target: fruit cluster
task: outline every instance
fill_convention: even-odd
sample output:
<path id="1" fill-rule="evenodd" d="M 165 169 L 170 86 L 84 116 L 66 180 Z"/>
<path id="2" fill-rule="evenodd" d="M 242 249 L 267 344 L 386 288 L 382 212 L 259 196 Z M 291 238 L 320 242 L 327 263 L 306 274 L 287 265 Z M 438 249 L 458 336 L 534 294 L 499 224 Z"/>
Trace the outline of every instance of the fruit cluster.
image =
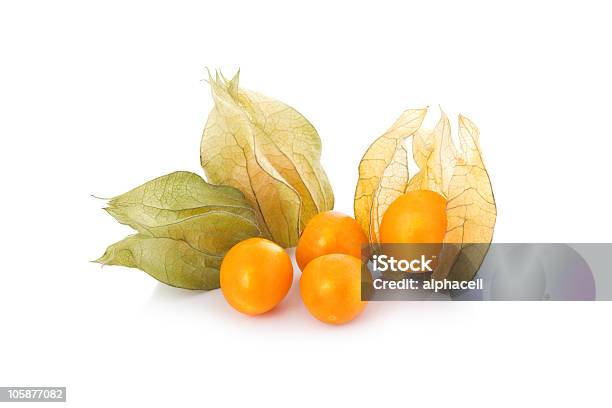
<path id="1" fill-rule="evenodd" d="M 327 211 L 317 215 L 310 220 L 299 240 L 296 250 L 296 260 L 302 272 L 300 280 L 300 291 L 303 302 L 314 317 L 326 323 L 341 324 L 352 320 L 362 312 L 366 304 L 361 298 L 361 262 L 359 258 L 362 244 L 368 243 L 365 234 L 359 225 L 353 218 L 335 211 Z M 293 277 L 293 267 L 289 255 L 278 245 L 266 239 L 257 237 L 245 240 L 232 247 L 224 258 L 220 270 L 220 283 L 223 294 L 229 304 L 239 311 L 251 315 L 262 314 L 272 309 L 284 299 L 292 285 Z"/>
<path id="2" fill-rule="evenodd" d="M 318 214 L 310 220 L 299 239 L 295 254 L 297 263 L 302 272 L 300 280 L 300 292 L 304 305 L 314 317 L 325 323 L 338 324 L 349 322 L 361 314 L 368 302 L 361 300 L 361 249 L 369 242 L 361 226 L 350 216 L 334 211 L 326 211 Z M 293 269 L 290 257 L 280 246 L 264 238 L 257 237 L 245 240 L 232 247 L 226 255 L 220 267 L 220 285 L 224 296 L 230 305 L 239 311 L 251 315 L 262 314 L 274 308 L 285 298 L 293 282 Z M 445 199 L 435 192 L 420 190 L 402 195 L 391 204 L 383 217 L 381 236 L 383 242 L 441 242 L 447 223 L 444 209 Z"/>

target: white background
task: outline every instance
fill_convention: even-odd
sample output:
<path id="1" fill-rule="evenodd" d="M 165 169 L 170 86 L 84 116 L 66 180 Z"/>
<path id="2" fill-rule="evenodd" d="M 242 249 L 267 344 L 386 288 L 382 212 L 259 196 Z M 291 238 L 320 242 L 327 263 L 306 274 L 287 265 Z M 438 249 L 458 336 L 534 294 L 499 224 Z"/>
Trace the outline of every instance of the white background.
<path id="1" fill-rule="evenodd" d="M 0 386 L 67 386 L 70 406 L 355 406 L 610 406 L 610 303 L 371 303 L 359 319 L 342 327 L 329 327 L 312 319 L 303 307 L 295 283 L 287 299 L 275 311 L 255 319 L 238 314 L 225 303 L 220 292 L 191 292 L 165 287 L 140 271 L 92 264 L 107 245 L 130 233 L 100 209 L 103 204 L 89 195 L 112 196 L 174 170 L 199 172 L 199 145 L 202 128 L 212 103 L 203 68 L 221 68 L 229 76 L 240 66 L 242 85 L 291 104 L 315 124 L 323 140 L 323 162 L 336 193 L 336 209 L 351 214 L 358 162 L 365 149 L 405 109 L 428 105 L 434 108 L 427 123 L 436 123 L 438 103 L 454 118 L 461 111 L 477 123 L 498 206 L 495 242 L 610 242 L 610 177 L 611 14 L 603 2 L 509 2 L 505 5 L 465 2 L 374 2 L 373 6 L 277 2 L 123 2 L 4 1 L 0 7 L 0 99 L 1 177 Z"/>

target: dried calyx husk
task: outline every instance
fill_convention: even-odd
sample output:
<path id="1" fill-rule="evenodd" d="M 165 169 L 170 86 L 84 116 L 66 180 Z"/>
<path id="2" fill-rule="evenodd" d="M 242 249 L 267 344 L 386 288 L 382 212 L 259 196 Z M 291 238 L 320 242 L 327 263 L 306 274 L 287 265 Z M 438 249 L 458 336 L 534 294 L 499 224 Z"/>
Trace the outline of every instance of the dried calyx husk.
<path id="1" fill-rule="evenodd" d="M 203 133 L 201 145 L 201 164 L 209 181 L 216 184 L 230 185 L 240 190 L 255 210 L 255 216 L 264 236 L 285 247 L 295 246 L 304 227 L 313 216 L 320 212 L 332 209 L 334 204 L 334 196 L 326 174 L 320 163 L 321 143 L 318 133 L 308 120 L 294 109 L 284 103 L 239 87 L 239 71 L 230 81 L 218 72 L 214 78 L 209 74 L 209 80 L 215 105 L 210 113 Z"/>
<path id="2" fill-rule="evenodd" d="M 191 289 L 214 289 L 219 287 L 219 269 L 224 254 L 234 245 L 242 240 L 261 235 L 254 210 L 240 191 L 233 187 L 211 185 L 196 174 L 188 172 L 174 172 L 148 182 L 126 193 L 109 200 L 105 210 L 119 222 L 133 228 L 137 233 L 109 246 L 103 256 L 94 261 L 105 265 L 119 265 L 141 269 L 160 281 L 172 286 Z"/>
<path id="3" fill-rule="evenodd" d="M 434 279 L 471 280 L 480 266 L 491 242 L 496 218 L 496 206 L 489 177 L 484 163 L 479 145 L 479 131 L 473 122 L 461 114 L 458 119 L 458 133 L 459 147 L 455 146 L 451 136 L 451 127 L 447 116 L 443 111 L 436 126 L 432 129 L 420 128 L 428 109 L 406 110 L 391 127 L 368 148 L 359 166 L 359 177 L 355 194 L 355 215 L 373 244 L 379 241 L 379 225 L 385 211 L 395 199 L 406 192 L 422 189 L 436 191 L 447 199 L 446 211 L 448 224 L 438 265 L 433 275 Z M 412 154 L 419 171 L 410 178 L 408 169 L 408 159 L 405 143 L 408 138 L 412 140 Z"/>
<path id="4" fill-rule="evenodd" d="M 108 247 L 105 253 L 95 262 L 138 268 L 169 285 L 192 289 L 213 289 L 219 287 L 219 269 L 224 255 L 235 244 L 250 237 L 261 236 L 272 239 L 286 247 L 295 245 L 303 228 L 314 215 L 333 208 L 334 198 L 328 179 L 320 163 L 321 141 L 314 127 L 297 111 L 283 103 L 239 87 L 237 73 L 231 81 L 218 74 L 210 82 L 215 105 L 209 116 L 201 142 L 201 163 L 210 184 L 192 172 L 176 172 L 153 180 L 108 201 L 106 211 L 118 221 L 133 228 L 137 233 Z"/>

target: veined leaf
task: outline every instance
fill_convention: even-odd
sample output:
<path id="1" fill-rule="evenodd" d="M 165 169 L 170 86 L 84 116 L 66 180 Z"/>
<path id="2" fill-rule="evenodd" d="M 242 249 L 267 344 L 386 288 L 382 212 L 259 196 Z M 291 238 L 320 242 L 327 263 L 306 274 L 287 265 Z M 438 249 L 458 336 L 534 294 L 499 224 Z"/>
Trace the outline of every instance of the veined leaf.
<path id="1" fill-rule="evenodd" d="M 241 89 L 238 84 L 239 75 L 228 81 L 223 76 L 209 77 L 215 105 L 209 116 L 202 138 L 201 151 L 201 163 L 209 180 L 215 183 L 232 185 L 242 191 L 255 210 L 257 219 L 263 230 L 264 234 L 286 247 L 295 245 L 304 225 L 316 214 L 333 208 L 333 194 L 326 175 L 320 164 L 321 142 L 316 130 L 302 115 L 286 104 L 253 92 Z"/>
<path id="2" fill-rule="evenodd" d="M 150 229 L 170 224 L 211 211 L 223 211 L 236 214 L 255 222 L 255 212 L 239 190 L 229 186 L 217 186 L 206 183 L 199 175 L 189 172 L 179 171 L 152 180 L 126 193 L 109 200 L 107 211 L 122 224 L 128 225 L 140 232 L 151 234 Z"/>
<path id="3" fill-rule="evenodd" d="M 104 265 L 117 265 L 141 269 L 156 279 L 171 286 L 189 289 L 203 289 L 207 290 L 219 288 L 219 268 L 221 261 L 221 257 L 207 255 L 195 249 L 183 241 L 166 238 L 159 238 L 136 234 L 128 237 L 110 246 L 102 257 L 95 261 Z"/>
<path id="4" fill-rule="evenodd" d="M 213 255 L 223 255 L 233 246 L 243 240 L 260 235 L 260 230 L 254 221 L 233 213 L 225 211 L 209 211 L 204 213 L 172 223 L 149 228 L 147 234 L 156 237 L 165 237 L 183 241 L 201 252 Z"/>
<path id="5" fill-rule="evenodd" d="M 193 289 L 209 289 L 218 287 L 218 269 L 225 253 L 234 245 L 242 240 L 261 235 L 253 210 L 240 191 L 231 186 L 216 186 L 208 184 L 198 175 L 187 172 L 175 172 L 148 182 L 124 194 L 109 200 L 107 211 L 121 223 L 128 225 L 140 232 L 109 247 L 99 263 L 140 268 L 157 279 L 170 285 Z"/>
<path id="6" fill-rule="evenodd" d="M 119 222 L 123 224 L 128 225 L 139 232 L 151 235 L 153 228 L 175 223 L 193 217 L 215 211 L 222 211 L 231 213 L 246 218 L 256 225 L 255 213 L 252 208 L 231 207 L 231 211 L 227 206 L 205 206 L 182 210 L 169 210 L 161 209 L 140 204 L 130 204 L 132 205 L 110 206 L 104 209 Z"/>
<path id="7" fill-rule="evenodd" d="M 378 233 L 379 224 L 386 209 L 397 197 L 404 193 L 409 177 L 407 163 L 407 154 L 404 144 L 405 139 L 411 136 L 419 129 L 427 111 L 426 107 L 425 109 L 406 110 L 387 131 L 381 136 L 368 148 L 359 165 L 359 177 L 356 189 L 354 203 L 355 218 L 361 225 L 371 242 L 378 242 L 379 238 Z"/>

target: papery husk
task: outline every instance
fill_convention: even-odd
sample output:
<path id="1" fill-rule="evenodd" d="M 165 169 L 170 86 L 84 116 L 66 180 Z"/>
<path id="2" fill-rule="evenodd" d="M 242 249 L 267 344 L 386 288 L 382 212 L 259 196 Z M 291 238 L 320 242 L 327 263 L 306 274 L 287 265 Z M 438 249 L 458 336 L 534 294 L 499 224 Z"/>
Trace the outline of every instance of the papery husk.
<path id="1" fill-rule="evenodd" d="M 459 147 L 455 146 L 451 136 L 451 125 L 444 111 L 434 129 L 420 128 L 427 110 L 407 110 L 390 129 L 370 146 L 359 166 L 359 177 L 355 197 L 355 217 L 368 234 L 371 244 L 379 243 L 378 229 L 384 213 L 393 200 L 407 192 L 418 190 L 429 190 L 437 192 L 447 199 L 446 213 L 448 224 L 439 259 L 439 264 L 433 274 L 434 279 L 465 280 L 473 279 L 485 256 L 492 238 L 496 219 L 496 207 L 490 180 L 483 161 L 479 143 L 479 132 L 475 124 L 463 115 L 459 115 Z M 409 176 L 405 145 L 405 139 L 411 139 L 413 158 L 419 170 L 415 175 Z"/>
<path id="2" fill-rule="evenodd" d="M 255 210 L 257 219 L 265 236 L 285 247 L 295 246 L 302 230 L 313 216 L 320 212 L 331 210 L 334 204 L 333 193 L 325 172 L 320 163 L 321 141 L 314 127 L 297 111 L 284 103 L 240 87 L 238 73 L 229 81 L 221 75 L 209 76 L 215 106 L 210 113 L 202 138 L 201 147 L 201 164 L 209 181 L 216 184 L 231 185 L 241 190 Z"/>

